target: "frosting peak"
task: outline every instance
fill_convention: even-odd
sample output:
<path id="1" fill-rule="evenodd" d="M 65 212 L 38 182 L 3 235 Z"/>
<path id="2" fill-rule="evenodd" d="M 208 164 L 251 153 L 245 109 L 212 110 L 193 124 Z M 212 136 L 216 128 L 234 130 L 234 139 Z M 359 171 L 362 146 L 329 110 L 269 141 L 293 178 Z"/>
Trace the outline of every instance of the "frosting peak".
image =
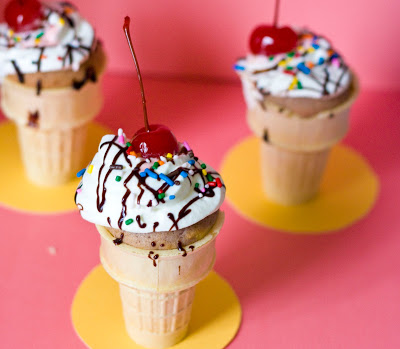
<path id="1" fill-rule="evenodd" d="M 4 23 L 0 23 L 0 81 L 6 76 L 10 74 L 18 74 L 18 70 L 24 74 L 40 72 L 45 72 L 69 69 L 78 70 L 82 63 L 86 61 L 96 43 L 94 30 L 90 23 L 81 17 L 76 8 L 71 4 L 64 2 L 47 5 L 43 4 L 44 19 L 39 28 L 23 32 L 16 33 Z"/>
<path id="2" fill-rule="evenodd" d="M 272 95 L 280 97 L 298 97 L 317 98 L 338 93 L 350 85 L 351 75 L 349 69 L 342 58 L 332 47 L 328 40 L 304 29 L 298 31 L 298 44 L 291 52 L 273 55 L 255 54 L 250 54 L 238 60 L 234 68 L 243 79 L 246 99 L 247 103 L 251 106 L 257 101 L 261 101 L 264 95 Z"/>
<path id="3" fill-rule="evenodd" d="M 168 154 L 159 158 L 145 158 L 127 154 L 129 143 L 125 144 L 123 135 L 121 131 L 119 135 L 107 135 L 102 138 L 97 153 L 86 169 L 82 171 L 83 177 L 76 194 L 75 201 L 83 218 L 93 223 L 114 228 L 136 233 L 149 233 L 155 231 L 167 231 L 185 228 L 198 222 L 219 209 L 224 199 L 225 193 L 225 187 L 219 174 L 211 167 L 200 161 L 189 148 L 187 143 L 179 145 L 180 149 L 177 155 Z"/>

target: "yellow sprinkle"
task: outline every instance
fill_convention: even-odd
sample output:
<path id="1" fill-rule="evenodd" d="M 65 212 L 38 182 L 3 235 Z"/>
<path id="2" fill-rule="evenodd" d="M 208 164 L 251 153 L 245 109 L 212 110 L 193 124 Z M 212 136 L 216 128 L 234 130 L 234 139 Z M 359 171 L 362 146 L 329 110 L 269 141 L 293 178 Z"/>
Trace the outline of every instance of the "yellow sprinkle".
<path id="1" fill-rule="evenodd" d="M 168 158 L 172 158 L 173 157 L 171 153 L 169 153 L 165 156 Z"/>
<path id="2" fill-rule="evenodd" d="M 298 79 L 296 78 L 298 77 L 294 77 L 291 84 L 290 83 L 289 90 L 291 90 L 296 86 L 297 86 Z"/>
<path id="3" fill-rule="evenodd" d="M 286 66 L 286 62 L 284 61 L 280 61 L 278 64 L 278 66 L 282 66 L 280 67 L 285 66 Z"/>
<path id="4" fill-rule="evenodd" d="M 310 53 L 315 51 L 316 50 L 312 47 L 311 47 L 307 49 L 307 53 L 308 51 Z"/>
<path id="5" fill-rule="evenodd" d="M 14 31 L 11 29 L 9 29 L 8 33 L 8 37 L 9 35 L 10 37 L 14 35 Z"/>
<path id="6" fill-rule="evenodd" d="M 66 24 L 65 23 L 65 20 L 62 18 L 59 19 L 59 24 L 62 25 Z"/>
<path id="7" fill-rule="evenodd" d="M 159 160 L 158 162 L 161 167 L 164 163 L 163 161 Z"/>
<path id="8" fill-rule="evenodd" d="M 202 172 L 205 177 L 207 175 L 207 171 L 204 169 L 203 168 Z"/>
<path id="9" fill-rule="evenodd" d="M 36 45 L 37 44 L 40 42 L 40 38 L 36 38 L 34 41 Z"/>
<path id="10" fill-rule="evenodd" d="M 88 171 L 86 171 L 90 174 L 91 174 L 93 169 L 93 165 L 91 165 L 88 167 Z"/>

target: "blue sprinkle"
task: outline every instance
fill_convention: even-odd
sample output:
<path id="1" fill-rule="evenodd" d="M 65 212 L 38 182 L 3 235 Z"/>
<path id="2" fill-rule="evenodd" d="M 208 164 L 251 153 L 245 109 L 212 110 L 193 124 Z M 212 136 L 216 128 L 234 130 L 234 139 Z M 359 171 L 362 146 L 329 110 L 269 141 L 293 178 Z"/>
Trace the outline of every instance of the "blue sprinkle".
<path id="1" fill-rule="evenodd" d="M 320 57 L 318 63 L 318 65 L 322 65 L 324 62 L 324 58 L 322 57 Z"/>
<path id="2" fill-rule="evenodd" d="M 174 184 L 174 183 L 169 177 L 164 174 L 160 173 L 162 174 L 159 174 L 159 177 L 166 182 L 169 186 L 173 186 Z"/>
<path id="3" fill-rule="evenodd" d="M 82 177 L 86 170 L 86 168 L 85 168 L 81 170 L 77 173 L 77 177 L 79 177 L 77 178 Z"/>
<path id="4" fill-rule="evenodd" d="M 147 175 L 155 179 L 158 179 L 158 175 L 154 172 L 152 171 L 148 168 L 146 168 L 145 171 Z"/>
<path id="5" fill-rule="evenodd" d="M 141 172 L 139 173 L 141 177 L 146 177 L 146 172 Z"/>
<path id="6" fill-rule="evenodd" d="M 244 71 L 245 69 L 245 67 L 235 64 L 233 68 L 235 69 L 233 70 L 237 70 Z"/>
<path id="7" fill-rule="evenodd" d="M 179 174 L 184 178 L 188 177 L 188 176 L 187 172 L 183 171 Z"/>
<path id="8" fill-rule="evenodd" d="M 339 58 L 339 57 L 338 53 L 333 53 L 331 57 L 330 56 L 331 59 L 335 58 Z"/>
<path id="9" fill-rule="evenodd" d="M 175 199 L 175 195 L 170 195 L 169 198 L 171 200 Z"/>
<path id="10" fill-rule="evenodd" d="M 314 49 L 318 49 L 321 47 L 317 44 L 313 43 L 312 46 Z"/>
<path id="11" fill-rule="evenodd" d="M 195 160 L 190 160 L 187 162 L 191 165 L 194 165 L 195 164 Z"/>
<path id="12" fill-rule="evenodd" d="M 304 66 L 306 65 L 302 62 L 298 64 L 297 67 L 297 68 L 305 74 L 308 74 L 306 75 L 310 74 L 311 70 L 306 66 Z"/>

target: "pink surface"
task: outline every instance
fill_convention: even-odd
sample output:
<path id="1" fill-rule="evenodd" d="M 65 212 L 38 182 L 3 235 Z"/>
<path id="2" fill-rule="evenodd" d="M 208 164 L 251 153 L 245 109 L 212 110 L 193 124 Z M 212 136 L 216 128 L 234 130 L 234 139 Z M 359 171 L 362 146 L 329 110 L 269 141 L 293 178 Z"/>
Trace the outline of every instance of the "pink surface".
<path id="1" fill-rule="evenodd" d="M 335 234 L 317 236 L 289 235 L 266 229 L 244 220 L 225 202 L 226 224 L 217 242 L 218 255 L 216 269 L 236 290 L 243 308 L 242 329 L 228 348 L 399 348 L 398 326 L 400 319 L 400 260 L 399 256 L 400 236 L 400 221 L 398 213 L 400 154 L 399 122 L 400 94 L 363 91 L 353 110 L 352 128 L 345 142 L 364 155 L 379 175 L 381 182 L 381 192 L 376 205 L 368 217 L 351 227 Z M 85 348 L 73 331 L 70 319 L 70 307 L 76 288 L 85 276 L 99 261 L 98 252 L 99 238 L 94 226 L 82 220 L 77 212 L 48 216 L 24 214 L 0 208 L 2 242 L 0 246 L 0 347 L 5 348 Z M 161 122 L 168 123 L 180 140 L 187 140 L 199 157 L 218 168 L 226 151 L 249 133 L 244 121 L 244 104 L 239 85 L 184 82 L 172 80 L 145 80 L 151 123 Z M 132 76 L 107 75 L 105 80 L 106 106 L 98 120 L 115 130 L 122 125 L 129 135 L 143 124 L 137 84 Z M 58 254 L 51 256 L 48 252 L 48 246 L 55 246 Z"/>
<path id="2" fill-rule="evenodd" d="M 252 29 L 259 23 L 272 23 L 274 0 L 250 0 L 244 1 L 218 0 L 188 1 L 176 0 L 162 1 L 148 0 L 144 1 L 118 0 L 103 2 L 96 0 L 71 0 L 96 27 L 99 35 L 104 40 L 109 56 L 109 69 L 113 71 L 123 71 L 132 69 L 131 59 L 121 29 L 124 15 L 132 16 L 133 37 L 140 64 L 145 73 L 170 75 L 205 76 L 221 79 L 236 79 L 235 74 L 231 68 L 236 58 L 246 54 L 248 38 Z M 396 0 L 374 1 L 356 0 L 317 1 L 313 0 L 281 0 L 281 23 L 305 26 L 332 39 L 336 47 L 360 76 L 362 85 L 372 88 L 400 88 L 400 71 L 397 64 L 400 51 L 396 38 L 400 31 L 400 22 L 397 17 L 400 12 L 400 1 Z M 0 18 L 5 4 L 8 0 L 0 0 Z"/>

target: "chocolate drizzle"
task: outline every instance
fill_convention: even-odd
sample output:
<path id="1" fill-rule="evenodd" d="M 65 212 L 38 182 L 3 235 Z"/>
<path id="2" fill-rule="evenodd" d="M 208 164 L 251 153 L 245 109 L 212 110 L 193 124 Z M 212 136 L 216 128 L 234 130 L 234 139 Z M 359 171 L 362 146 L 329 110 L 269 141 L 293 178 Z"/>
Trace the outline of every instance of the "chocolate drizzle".
<path id="1" fill-rule="evenodd" d="M 160 183 L 158 187 L 153 188 L 147 182 L 148 176 L 140 176 L 141 166 L 147 162 L 144 160 L 139 162 L 132 169 L 132 163 L 129 159 L 127 153 L 128 146 L 122 146 L 117 140 L 117 136 L 114 136 L 110 141 L 106 141 L 100 145 L 99 149 L 106 147 L 104 154 L 103 161 L 99 169 L 98 176 L 98 181 L 96 191 L 97 196 L 96 200 L 97 210 L 101 213 L 106 202 L 107 185 L 107 181 L 110 177 L 111 172 L 115 169 L 120 170 L 123 166 L 116 163 L 123 157 L 130 167 L 129 174 L 124 181 L 123 184 L 125 191 L 121 200 L 122 207 L 118 221 L 118 226 L 122 231 L 122 225 L 127 215 L 127 203 L 128 199 L 132 193 L 129 184 L 133 179 L 137 180 L 137 186 L 139 190 L 136 200 L 137 205 L 141 205 L 144 193 L 151 193 L 152 197 L 147 202 L 147 207 L 152 207 L 157 205 L 166 203 L 166 197 L 159 196 L 159 192 L 166 193 L 170 187 L 167 182 L 159 180 L 154 183 Z M 207 185 L 210 179 L 202 173 L 201 163 L 197 162 L 190 170 L 194 172 L 186 178 L 191 181 L 194 175 L 199 175 L 196 180 L 202 184 L 204 189 L 193 188 L 196 195 L 187 202 L 175 216 L 173 212 L 168 212 L 167 216 L 172 222 L 169 230 L 179 229 L 179 222 L 192 212 L 191 206 L 199 200 L 205 197 L 210 198 L 216 196 L 214 192 L 218 186 Z M 189 169 L 185 166 L 181 166 L 166 175 L 177 185 L 177 179 L 183 171 L 188 173 Z M 141 221 L 140 215 L 136 215 L 135 219 L 139 227 L 144 230 L 147 227 L 147 223 Z M 208 171 L 207 176 L 214 178 L 217 173 L 213 171 Z M 155 221 L 153 224 L 153 233 L 160 224 L 160 223 Z M 113 156 L 112 161 L 106 160 L 109 156 Z M 193 156 L 194 161 L 199 159 Z M 109 155 L 111 151 L 114 155 Z"/>
<path id="2" fill-rule="evenodd" d="M 148 255 L 148 258 L 152 260 L 153 262 L 153 266 L 156 267 L 157 267 L 157 265 L 156 261 L 159 257 L 159 255 L 158 254 L 154 254 L 154 251 L 150 251 Z"/>
<path id="3" fill-rule="evenodd" d="M 110 227 L 111 227 L 111 222 L 110 217 L 107 217 L 107 221 Z"/>
<path id="4" fill-rule="evenodd" d="M 124 233 L 121 233 L 120 237 L 117 238 L 113 240 L 113 242 L 115 245 L 119 245 L 123 243 Z"/>
<path id="5" fill-rule="evenodd" d="M 27 126 L 35 128 L 38 128 L 39 126 L 39 113 L 38 111 L 32 112 L 34 113 L 29 112 Z"/>
<path id="6" fill-rule="evenodd" d="M 136 218 L 136 222 L 137 222 L 139 227 L 143 229 L 144 228 L 148 225 L 145 223 L 141 223 L 141 219 L 140 215 L 137 215 Z"/>
<path id="7" fill-rule="evenodd" d="M 36 85 L 36 95 L 39 96 L 40 96 L 42 88 L 42 81 L 39 79 L 38 78 Z"/>
<path id="8" fill-rule="evenodd" d="M 187 256 L 187 252 L 183 246 L 182 245 L 181 241 L 178 241 L 177 246 L 178 250 L 181 252 L 183 252 L 182 257 L 186 257 Z"/>
<path id="9" fill-rule="evenodd" d="M 268 130 L 266 129 L 264 129 L 263 140 L 267 143 L 269 143 L 269 137 Z"/>
<path id="10" fill-rule="evenodd" d="M 72 87 L 77 90 L 79 90 L 84 86 L 86 82 L 90 81 L 95 82 L 97 81 L 97 76 L 94 68 L 92 67 L 88 67 L 85 72 L 85 74 L 84 78 L 80 81 L 74 80 L 72 84 Z M 71 58 L 72 60 L 72 55 Z"/>
<path id="11" fill-rule="evenodd" d="M 190 244 L 189 249 L 191 249 L 192 252 L 195 248 L 192 244 L 191 246 Z"/>
<path id="12" fill-rule="evenodd" d="M 24 76 L 20 69 L 15 60 L 11 60 L 11 62 L 16 72 L 18 79 L 20 83 L 24 83 L 25 81 Z"/>

